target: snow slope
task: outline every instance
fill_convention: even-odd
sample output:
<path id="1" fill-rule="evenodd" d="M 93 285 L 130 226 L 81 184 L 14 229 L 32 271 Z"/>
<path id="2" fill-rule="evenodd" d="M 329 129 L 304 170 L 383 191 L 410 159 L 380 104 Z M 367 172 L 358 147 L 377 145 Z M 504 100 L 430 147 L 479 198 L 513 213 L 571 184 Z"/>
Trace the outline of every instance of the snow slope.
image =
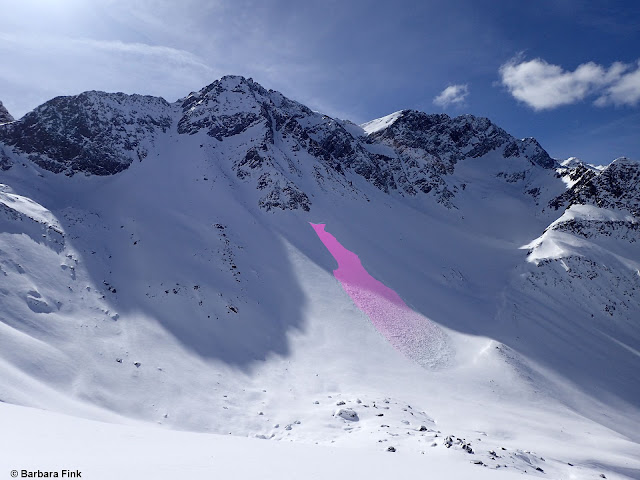
<path id="1" fill-rule="evenodd" d="M 619 161 L 600 171 L 553 161 L 534 139 L 517 140 L 486 119 L 400 112 L 363 135 L 352 125 L 326 117 L 242 77 L 226 77 L 172 104 L 157 98 L 95 92 L 51 101 L 18 121 L 0 127 L 0 157 L 5 159 L 0 181 L 0 412 L 10 425 L 58 423 L 81 436 L 90 423 L 10 406 L 14 404 L 132 426 L 105 427 L 104 443 L 131 436 L 156 437 L 164 450 L 189 442 L 195 465 L 206 446 L 252 451 L 260 458 L 286 456 L 336 458 L 339 466 L 353 457 L 377 465 L 393 454 L 438 472 L 451 468 L 512 471 L 553 478 L 638 478 L 640 470 L 639 291 L 636 163 Z M 337 243 L 348 258 L 356 257 L 356 283 L 338 272 L 343 266 L 316 232 Z M 310 444 L 282 449 L 254 441 L 168 432 L 164 428 Z M 387 309 L 399 308 L 401 324 L 386 332 Z M 22 450 L 17 443 L 6 447 L 16 455 Z"/>

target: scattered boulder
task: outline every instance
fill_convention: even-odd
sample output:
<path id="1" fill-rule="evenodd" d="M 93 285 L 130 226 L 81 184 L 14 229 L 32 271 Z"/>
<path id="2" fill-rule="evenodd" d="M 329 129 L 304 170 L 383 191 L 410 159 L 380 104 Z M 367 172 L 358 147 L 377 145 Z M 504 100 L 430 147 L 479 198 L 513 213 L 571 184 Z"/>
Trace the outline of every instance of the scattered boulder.
<path id="1" fill-rule="evenodd" d="M 337 410 L 335 414 L 335 416 L 340 417 L 348 421 L 359 421 L 359 419 L 358 415 L 353 409 L 347 408 L 342 408 L 338 410 Z"/>

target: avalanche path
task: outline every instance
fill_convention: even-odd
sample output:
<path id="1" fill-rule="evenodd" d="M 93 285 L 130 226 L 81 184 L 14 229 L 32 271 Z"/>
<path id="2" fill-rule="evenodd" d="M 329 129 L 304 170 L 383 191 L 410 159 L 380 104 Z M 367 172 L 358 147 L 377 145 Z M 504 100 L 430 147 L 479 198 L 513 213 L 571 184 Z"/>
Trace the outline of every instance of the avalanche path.
<path id="1" fill-rule="evenodd" d="M 367 315 L 375 327 L 394 347 L 423 367 L 434 368 L 443 366 L 453 354 L 448 337 L 444 331 L 432 321 L 408 307 L 396 292 L 371 276 L 362 265 L 358 256 L 341 245 L 336 238 L 325 230 L 325 224 L 314 224 L 309 222 L 322 242 L 338 263 L 338 268 L 333 271 L 335 277 L 360 310 Z"/>

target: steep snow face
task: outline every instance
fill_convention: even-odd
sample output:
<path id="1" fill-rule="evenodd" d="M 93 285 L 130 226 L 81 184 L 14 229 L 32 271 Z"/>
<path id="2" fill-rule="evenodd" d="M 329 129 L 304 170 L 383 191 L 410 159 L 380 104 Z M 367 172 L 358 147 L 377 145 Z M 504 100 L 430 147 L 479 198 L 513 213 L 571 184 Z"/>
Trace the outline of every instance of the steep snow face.
<path id="1" fill-rule="evenodd" d="M 517 140 L 487 120 L 469 116 L 453 118 L 405 111 L 367 136 L 358 126 L 326 117 L 242 77 L 226 77 L 171 105 L 159 99 L 92 92 L 47 103 L 21 120 L 0 126 L 0 285 L 0 401 L 120 422 L 140 420 L 182 429 L 376 449 L 450 455 L 529 473 L 541 468 L 558 476 L 592 475 L 596 464 L 606 472 L 638 472 L 640 334 L 637 324 L 639 285 L 636 163 L 620 159 L 601 171 L 581 164 L 557 165 L 533 139 Z M 351 260 L 346 276 L 334 276 L 342 267 L 308 224 L 322 224 Z M 366 305 L 401 308 L 392 329 Z"/>
<path id="2" fill-rule="evenodd" d="M 405 112 L 402 110 L 380 118 L 372 120 L 359 126 L 364 130 L 365 135 L 369 135 L 375 133 L 379 131 L 387 128 L 395 122 Z"/>
<path id="3" fill-rule="evenodd" d="M 146 158 L 158 135 L 168 131 L 172 124 L 172 108 L 164 99 L 149 96 L 127 95 L 120 93 L 86 92 L 76 96 L 54 98 L 26 115 L 18 121 L 0 128 L 0 141 L 27 156 L 31 161 L 48 170 L 69 175 L 79 172 L 97 175 L 112 175 L 125 169 L 134 161 L 141 161 Z"/>

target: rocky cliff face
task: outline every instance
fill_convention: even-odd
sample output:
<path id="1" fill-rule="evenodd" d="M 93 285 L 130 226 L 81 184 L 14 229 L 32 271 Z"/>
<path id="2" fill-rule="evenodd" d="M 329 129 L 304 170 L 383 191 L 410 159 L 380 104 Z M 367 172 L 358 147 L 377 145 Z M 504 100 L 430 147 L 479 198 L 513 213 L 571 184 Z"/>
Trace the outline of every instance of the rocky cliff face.
<path id="1" fill-rule="evenodd" d="M 3 123 L 12 122 L 14 119 L 4 106 L 0 100 L 0 124 Z"/>
<path id="2" fill-rule="evenodd" d="M 561 169 L 561 173 L 572 181 L 573 185 L 565 192 L 553 200 L 550 204 L 554 209 L 565 208 L 575 205 L 589 204 L 604 208 L 613 208 L 628 211 L 636 217 L 640 216 L 640 163 L 623 157 L 615 160 L 601 171 L 587 167 L 579 163 L 570 167 Z"/>
<path id="3" fill-rule="evenodd" d="M 111 175 L 126 169 L 134 160 L 142 161 L 147 155 L 159 133 L 166 133 L 172 123 L 172 110 L 170 105 L 161 98 L 118 93 L 112 94 L 101 92 L 86 92 L 72 97 L 57 97 L 45 103 L 16 122 L 4 126 L 0 130 L 0 141 L 22 153 L 39 166 L 49 171 L 71 175 L 80 172 L 97 175 Z"/>

